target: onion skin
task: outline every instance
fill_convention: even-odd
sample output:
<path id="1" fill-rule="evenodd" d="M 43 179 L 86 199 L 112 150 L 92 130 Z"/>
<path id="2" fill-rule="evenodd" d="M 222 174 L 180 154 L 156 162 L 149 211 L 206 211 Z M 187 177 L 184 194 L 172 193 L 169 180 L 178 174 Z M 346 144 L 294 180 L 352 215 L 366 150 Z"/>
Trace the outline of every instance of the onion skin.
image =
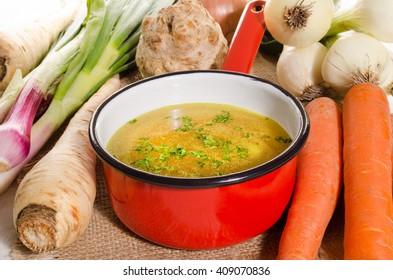
<path id="1" fill-rule="evenodd" d="M 228 42 L 230 42 L 237 27 L 240 18 L 247 3 L 252 0 L 199 0 L 208 11 L 211 16 L 218 22 L 221 27 L 222 31 Z"/>

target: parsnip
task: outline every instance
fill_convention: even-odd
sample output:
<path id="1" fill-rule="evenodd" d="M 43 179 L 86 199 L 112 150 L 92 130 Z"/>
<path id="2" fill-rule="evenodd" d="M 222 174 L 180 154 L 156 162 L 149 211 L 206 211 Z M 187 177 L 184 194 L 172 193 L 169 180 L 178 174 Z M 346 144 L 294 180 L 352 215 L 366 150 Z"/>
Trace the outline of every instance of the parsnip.
<path id="1" fill-rule="evenodd" d="M 32 70 L 42 59 L 48 51 L 50 47 L 59 35 L 72 21 L 77 12 L 86 2 L 82 0 L 59 0 L 59 7 L 49 13 L 42 13 L 39 18 L 29 17 L 29 20 L 23 20 L 23 15 L 19 13 L 13 16 L 16 18 L 21 17 L 20 21 L 10 24 L 0 24 L 0 91 L 5 89 L 12 77 L 16 69 L 21 69 L 23 76 Z M 23 1 L 17 1 L 16 4 L 21 3 L 19 9 L 23 9 Z M 2 14 L 7 11 L 2 10 Z"/>
<path id="2" fill-rule="evenodd" d="M 24 177 L 18 187 L 15 197 L 13 209 L 13 221 L 19 237 L 23 244 L 34 252 L 44 252 L 68 246 L 84 233 L 92 216 L 93 208 L 96 192 L 96 155 L 89 142 L 88 127 L 91 116 L 96 107 L 106 98 L 120 88 L 120 80 L 118 74 L 107 81 L 81 108 L 70 121 L 64 132 L 55 145 Z"/>

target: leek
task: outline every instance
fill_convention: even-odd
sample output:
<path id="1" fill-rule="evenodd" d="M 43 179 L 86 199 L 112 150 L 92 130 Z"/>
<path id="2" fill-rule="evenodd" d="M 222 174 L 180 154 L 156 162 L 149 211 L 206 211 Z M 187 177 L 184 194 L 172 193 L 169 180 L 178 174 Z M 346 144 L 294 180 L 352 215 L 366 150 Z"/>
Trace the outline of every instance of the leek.
<path id="1" fill-rule="evenodd" d="M 87 0 L 88 11 L 82 39 L 78 52 L 67 65 L 67 69 L 55 90 L 52 100 L 44 114 L 32 125 L 33 114 L 19 114 L 14 119 L 14 123 L 18 122 L 17 127 L 23 126 L 24 130 L 19 129 L 7 134 L 0 134 L 1 143 L 7 143 L 8 147 L 0 147 L 0 165 L 6 171 L 0 172 L 0 192 L 8 186 L 14 180 L 25 164 L 33 158 L 58 128 L 89 99 L 91 95 L 95 93 L 102 84 L 114 75 L 129 69 L 135 67 L 135 52 L 141 32 L 140 27 L 142 21 L 146 15 L 155 14 L 162 8 L 174 3 L 174 0 L 164 0 L 160 1 L 148 0 Z M 34 103 L 30 100 L 25 100 L 27 104 L 18 104 L 26 108 L 28 103 Z M 42 83 L 47 83 L 48 78 L 44 75 Z M 30 111 L 36 112 L 36 103 Z M 32 131 L 29 138 L 29 125 Z M 41 98 L 36 98 L 41 100 L 45 93 L 41 93 Z M 6 120 L 1 126 L 8 125 Z M 12 153 L 6 152 L 12 147 Z M 17 137 L 21 141 L 15 143 Z"/>

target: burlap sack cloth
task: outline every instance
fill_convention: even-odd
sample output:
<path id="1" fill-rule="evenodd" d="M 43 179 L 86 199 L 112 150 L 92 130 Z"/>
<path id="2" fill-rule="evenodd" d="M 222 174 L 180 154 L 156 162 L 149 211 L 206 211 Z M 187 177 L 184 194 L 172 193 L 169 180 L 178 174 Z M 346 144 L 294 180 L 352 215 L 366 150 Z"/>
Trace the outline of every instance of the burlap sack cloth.
<path id="1" fill-rule="evenodd" d="M 78 241 L 66 248 L 46 253 L 36 254 L 31 252 L 19 241 L 12 247 L 11 258 L 16 259 L 50 259 L 73 260 L 77 259 L 84 260 L 158 260 L 209 260 L 243 260 L 252 259 L 271 260 L 276 258 L 280 236 L 285 222 L 286 212 L 282 217 L 271 229 L 256 237 L 243 243 L 219 249 L 195 251 L 166 248 L 152 243 L 141 238 L 126 228 L 117 218 L 111 207 L 104 180 L 101 162 L 97 162 L 97 194 L 95 202 L 93 217 L 86 232 Z M 342 245 L 343 235 L 343 202 L 341 197 L 335 214 L 331 221 L 323 240 L 318 259 L 343 259 L 343 249 Z M 276 57 L 258 53 L 250 74 L 272 81 L 277 82 L 275 67 Z M 141 78 L 136 70 L 123 78 L 124 85 Z M 48 150 L 52 143 L 48 143 Z M 55 135 L 53 141 L 57 140 Z"/>

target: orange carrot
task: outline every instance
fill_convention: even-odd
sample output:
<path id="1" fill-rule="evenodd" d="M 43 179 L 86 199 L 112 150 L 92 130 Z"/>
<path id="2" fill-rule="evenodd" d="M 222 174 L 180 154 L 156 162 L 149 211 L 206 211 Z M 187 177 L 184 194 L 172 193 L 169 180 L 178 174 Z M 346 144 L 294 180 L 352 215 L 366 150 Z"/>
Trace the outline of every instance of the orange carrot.
<path id="1" fill-rule="evenodd" d="M 392 173 L 393 175 L 393 115 L 391 112 L 390 116 L 391 126 L 392 140 L 391 138 L 392 146 L 391 160 L 392 162 Z M 393 181 L 392 182 L 392 197 L 393 195 Z M 393 180 L 393 176 L 392 175 L 392 180 Z"/>
<path id="2" fill-rule="evenodd" d="M 344 174 L 344 195 L 345 215 L 344 238 L 344 259 L 393 259 L 393 240 L 392 181 L 392 161 L 391 157 L 392 149 L 390 114 L 387 97 L 384 92 L 379 86 L 368 83 L 364 83 L 353 86 L 346 95 L 343 102 L 343 128 L 344 144 L 343 148 Z"/>
<path id="3" fill-rule="evenodd" d="M 334 212 L 342 186 L 342 125 L 341 112 L 339 106 L 333 100 L 326 97 L 320 97 L 308 103 L 305 107 L 310 119 L 310 133 L 305 145 L 299 153 L 298 156 L 297 179 L 292 202 L 289 209 L 286 223 L 280 241 L 277 259 L 316 259 L 324 234 Z"/>

